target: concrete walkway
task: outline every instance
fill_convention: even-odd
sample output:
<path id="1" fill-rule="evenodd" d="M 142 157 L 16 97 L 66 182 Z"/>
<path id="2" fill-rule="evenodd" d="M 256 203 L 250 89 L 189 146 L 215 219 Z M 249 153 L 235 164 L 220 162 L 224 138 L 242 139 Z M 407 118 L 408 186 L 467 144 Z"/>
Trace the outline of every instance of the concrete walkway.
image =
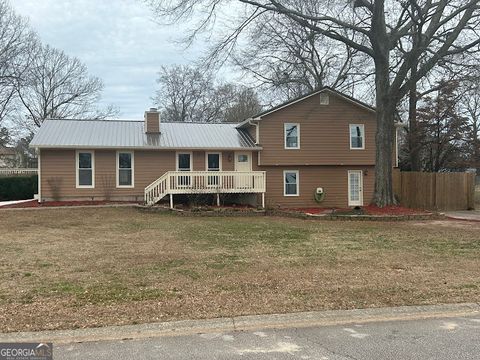
<path id="1" fill-rule="evenodd" d="M 243 316 L 202 320 L 192 320 L 136 325 L 114 326 L 98 328 L 33 332 L 0 333 L 0 342 L 52 342 L 56 344 L 64 344 L 82 342 L 115 341 L 129 339 L 142 339 L 169 336 L 183 336 L 199 334 L 218 333 L 272 329 L 302 328 L 347 325 L 346 324 L 407 320 L 415 320 L 433 318 L 444 318 L 464 316 L 480 316 L 480 305 L 472 303 L 464 304 L 435 305 L 425 306 L 408 306 L 389 308 L 381 308 L 308 312 L 284 314 Z"/>
<path id="2" fill-rule="evenodd" d="M 449 211 L 445 213 L 446 217 L 453 219 L 459 220 L 478 221 L 480 222 L 480 210 L 466 210 L 464 211 Z"/>
<path id="3" fill-rule="evenodd" d="M 8 205 L 17 204 L 27 202 L 33 201 L 35 199 L 28 199 L 26 200 L 21 200 L 5 201 L 1 201 L 0 203 L 0 207 Z"/>

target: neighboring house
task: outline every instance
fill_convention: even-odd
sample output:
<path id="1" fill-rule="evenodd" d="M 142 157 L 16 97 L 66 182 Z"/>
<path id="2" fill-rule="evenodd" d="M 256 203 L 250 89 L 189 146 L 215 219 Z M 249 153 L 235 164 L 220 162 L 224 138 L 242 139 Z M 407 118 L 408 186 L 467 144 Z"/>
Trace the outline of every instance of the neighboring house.
<path id="1" fill-rule="evenodd" d="M 17 156 L 14 148 L 4 147 L 0 146 L 0 168 L 8 168 L 13 167 L 16 161 Z"/>
<path id="2" fill-rule="evenodd" d="M 374 108 L 329 88 L 323 88 L 303 97 L 278 106 L 237 124 L 185 123 L 161 122 L 156 108 L 146 112 L 144 121 L 102 120 L 46 120 L 30 144 L 37 149 L 39 160 L 39 192 L 41 202 L 54 199 L 67 200 L 143 200 L 149 205 L 168 198 L 173 205 L 175 194 L 231 193 L 245 194 L 245 199 L 254 200 L 259 205 L 290 207 L 311 207 L 315 206 L 340 207 L 368 205 L 371 201 L 374 183 L 376 121 Z M 314 201 L 317 188 L 323 188 L 324 197 L 321 203 Z"/>

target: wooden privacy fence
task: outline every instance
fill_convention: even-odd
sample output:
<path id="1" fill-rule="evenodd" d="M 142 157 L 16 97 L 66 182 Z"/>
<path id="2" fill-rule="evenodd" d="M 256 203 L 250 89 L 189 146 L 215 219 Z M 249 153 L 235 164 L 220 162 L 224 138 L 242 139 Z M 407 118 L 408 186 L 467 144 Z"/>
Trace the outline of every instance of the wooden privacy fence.
<path id="1" fill-rule="evenodd" d="M 433 210 L 466 210 L 475 208 L 475 174 L 471 173 L 439 173 L 417 172 L 401 172 L 398 170 L 394 170 L 393 177 L 393 184 L 394 192 L 403 207 Z"/>

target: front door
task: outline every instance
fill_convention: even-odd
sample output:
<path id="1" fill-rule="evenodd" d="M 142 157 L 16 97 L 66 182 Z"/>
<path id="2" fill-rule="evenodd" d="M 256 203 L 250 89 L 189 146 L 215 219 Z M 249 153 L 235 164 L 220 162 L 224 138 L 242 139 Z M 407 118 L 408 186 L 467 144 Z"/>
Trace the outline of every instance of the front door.
<path id="1" fill-rule="evenodd" d="M 251 161 L 252 153 L 250 152 L 235 152 L 235 171 L 240 172 L 252 172 L 252 159 Z M 249 189 L 253 187 L 253 176 L 249 174 L 244 175 L 236 176 L 235 187 L 239 189 Z"/>
<path id="2" fill-rule="evenodd" d="M 363 206 L 363 174 L 361 170 L 352 170 L 348 172 L 348 206 Z"/>
<path id="3" fill-rule="evenodd" d="M 247 172 L 251 171 L 252 167 L 251 160 L 251 152 L 236 152 L 235 155 L 235 171 L 246 172 Z"/>

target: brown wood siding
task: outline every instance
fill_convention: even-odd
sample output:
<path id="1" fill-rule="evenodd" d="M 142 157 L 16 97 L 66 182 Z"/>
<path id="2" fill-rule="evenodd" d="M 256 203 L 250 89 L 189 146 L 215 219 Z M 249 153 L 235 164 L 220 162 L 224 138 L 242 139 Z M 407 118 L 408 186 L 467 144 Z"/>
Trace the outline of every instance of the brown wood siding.
<path id="1" fill-rule="evenodd" d="M 375 136 L 376 128 L 375 113 L 367 110 L 333 94 L 330 94 L 329 105 L 320 105 L 318 94 L 263 117 L 260 123 L 260 144 L 263 148 L 261 155 L 261 165 L 375 165 Z M 284 149 L 284 123 L 300 123 L 300 149 Z M 349 124 L 364 124 L 365 132 L 365 150 L 350 150 Z"/>
<path id="2" fill-rule="evenodd" d="M 62 199 L 77 198 L 95 199 L 109 197 L 119 197 L 143 199 L 144 188 L 167 171 L 175 170 L 175 151 L 134 151 L 134 188 L 116 188 L 116 150 L 95 150 L 95 188 L 76 188 L 76 167 L 75 150 L 51 149 L 42 149 L 41 154 L 41 181 L 42 199 L 52 199 L 56 188 L 58 188 L 58 194 Z"/>
<path id="3" fill-rule="evenodd" d="M 299 166 L 277 167 L 267 167 L 261 166 L 260 170 L 267 171 L 267 179 L 266 204 L 270 207 L 337 207 L 344 208 L 348 207 L 348 170 L 363 170 L 363 195 L 364 205 L 368 205 L 371 201 L 373 195 L 374 183 L 374 166 Z M 299 170 L 299 196 L 284 196 L 283 170 Z M 323 187 L 325 191 L 325 197 L 324 201 L 320 203 L 316 203 L 314 199 L 314 192 L 317 187 Z"/>
<path id="4" fill-rule="evenodd" d="M 170 151 L 134 150 L 134 188 L 116 188 L 116 150 L 94 150 L 95 172 L 95 188 L 76 188 L 76 151 L 68 149 L 42 149 L 41 154 L 41 185 L 42 199 L 54 199 L 56 191 L 61 199 L 98 199 L 107 197 L 118 198 L 142 199 L 144 194 L 144 188 L 166 172 L 176 170 L 176 151 Z M 196 171 L 206 171 L 205 151 L 193 151 L 192 168 Z M 234 171 L 234 151 L 222 151 L 222 171 Z"/>

